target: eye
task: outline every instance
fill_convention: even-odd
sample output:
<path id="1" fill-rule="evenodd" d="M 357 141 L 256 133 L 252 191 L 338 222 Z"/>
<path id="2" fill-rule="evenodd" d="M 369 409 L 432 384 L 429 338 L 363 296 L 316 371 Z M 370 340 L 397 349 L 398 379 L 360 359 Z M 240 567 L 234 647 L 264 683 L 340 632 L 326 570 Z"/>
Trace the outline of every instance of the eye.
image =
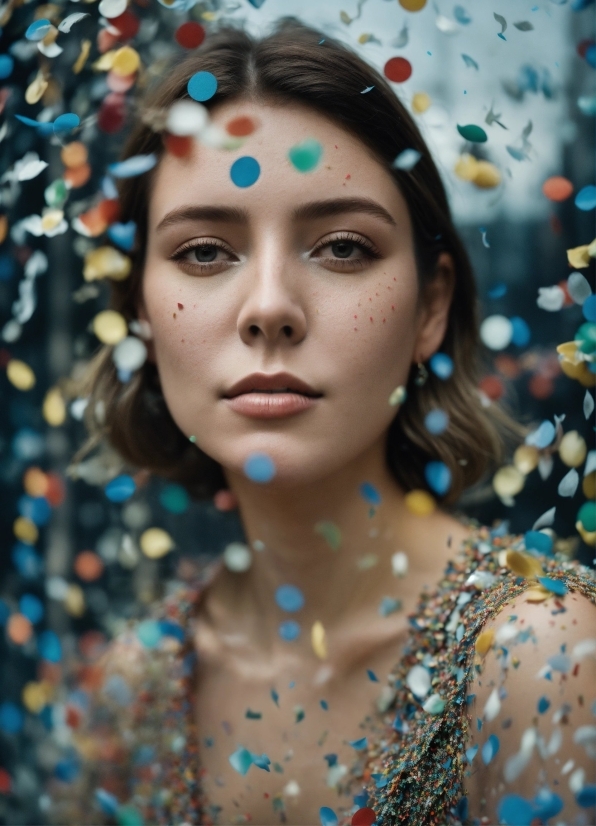
<path id="1" fill-rule="evenodd" d="M 206 274 L 222 271 L 228 265 L 239 261 L 231 249 L 220 240 L 207 238 L 196 241 L 188 242 L 180 247 L 170 258 L 175 261 L 183 268 Z"/>
<path id="2" fill-rule="evenodd" d="M 326 267 L 342 271 L 360 269 L 373 260 L 381 258 L 381 254 L 367 238 L 348 231 L 329 239 L 325 239 L 317 245 L 313 251 L 312 256 Z"/>

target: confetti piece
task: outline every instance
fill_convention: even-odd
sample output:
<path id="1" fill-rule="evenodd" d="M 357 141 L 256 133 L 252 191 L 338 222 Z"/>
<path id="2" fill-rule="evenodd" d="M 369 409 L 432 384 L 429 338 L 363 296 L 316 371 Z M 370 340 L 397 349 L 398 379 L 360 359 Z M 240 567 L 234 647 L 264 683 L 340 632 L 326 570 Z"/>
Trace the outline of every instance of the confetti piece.
<path id="1" fill-rule="evenodd" d="M 373 809 L 365 806 L 359 809 L 352 815 L 351 826 L 372 826 L 375 822 L 377 817 Z"/>
<path id="2" fill-rule="evenodd" d="M 559 447 L 559 455 L 563 463 L 570 467 L 578 467 L 584 462 L 587 452 L 587 445 L 584 438 L 580 435 L 578 431 L 574 430 L 566 433 L 561 440 Z"/>
<path id="3" fill-rule="evenodd" d="M 439 435 L 445 431 L 449 424 L 449 418 L 447 413 L 440 409 L 435 409 L 426 414 L 424 421 L 425 428 L 433 435 Z"/>
<path id="4" fill-rule="evenodd" d="M 236 160 L 232 165 L 230 171 L 230 175 L 231 179 L 235 185 L 241 188 L 249 187 L 255 184 L 260 175 L 260 166 L 257 160 L 250 156 L 244 156 Z"/>
<path id="5" fill-rule="evenodd" d="M 564 596 L 568 591 L 567 586 L 561 581 L 546 577 L 542 576 L 537 577 L 537 578 L 542 587 L 555 594 L 559 596 Z"/>
<path id="6" fill-rule="evenodd" d="M 412 99 L 412 108 L 415 113 L 421 114 L 427 111 L 430 107 L 432 103 L 431 97 L 425 92 L 419 92 L 415 93 Z"/>
<path id="7" fill-rule="evenodd" d="M 104 487 L 104 491 L 108 499 L 113 502 L 120 503 L 125 501 L 133 495 L 136 489 L 136 485 L 133 478 L 129 475 L 123 474 L 114 478 Z"/>
<path id="8" fill-rule="evenodd" d="M 324 627 L 320 621 L 315 621 L 311 629 L 311 644 L 314 654 L 320 659 L 326 659 L 328 655 L 326 641 L 326 635 Z"/>
<path id="9" fill-rule="evenodd" d="M 582 211 L 590 211 L 596 207 L 596 186 L 592 185 L 586 186 L 577 193 L 575 200 L 575 206 Z"/>
<path id="10" fill-rule="evenodd" d="M 300 172 L 304 173 L 312 171 L 318 166 L 323 154 L 323 147 L 319 142 L 313 139 L 308 139 L 294 146 L 288 151 L 288 157 L 294 168 Z"/>
<path id="11" fill-rule="evenodd" d="M 286 584 L 278 587 L 275 592 L 275 603 L 283 610 L 289 612 L 295 612 L 301 610 L 305 602 L 303 592 L 297 587 L 290 584 Z"/>
<path id="12" fill-rule="evenodd" d="M 314 529 L 315 533 L 322 537 L 333 550 L 337 550 L 340 548 L 342 539 L 341 531 L 335 523 L 327 520 L 323 520 L 316 523 Z"/>
<path id="13" fill-rule="evenodd" d="M 205 38 L 205 30 L 202 25 L 195 21 L 188 21 L 179 25 L 175 32 L 174 37 L 179 45 L 186 49 L 192 49 L 197 48 L 201 45 Z"/>
<path id="14" fill-rule="evenodd" d="M 384 74 L 387 79 L 395 83 L 402 83 L 409 79 L 412 73 L 412 67 L 409 61 L 402 57 L 392 57 L 384 64 Z"/>
<path id="15" fill-rule="evenodd" d="M 223 554 L 223 561 L 226 568 L 231 571 L 238 573 L 247 571 L 252 566 L 252 555 L 248 546 L 240 542 L 231 542 L 225 548 Z"/>
<path id="16" fill-rule="evenodd" d="M 300 624 L 292 620 L 288 620 L 281 623 L 278 629 L 279 636 L 286 641 L 293 641 L 299 638 L 301 631 Z"/>
<path id="17" fill-rule="evenodd" d="M 168 533 L 162 529 L 158 528 L 149 528 L 142 533 L 139 542 L 141 549 L 146 556 L 151 559 L 157 559 L 163 557 L 175 547 L 174 541 Z"/>
<path id="18" fill-rule="evenodd" d="M 433 694 L 427 699 L 423 705 L 423 710 L 428 713 L 432 715 L 436 715 L 441 714 L 444 710 L 446 703 L 444 699 L 438 694 Z"/>
<path id="19" fill-rule="evenodd" d="M 409 671 L 406 678 L 406 683 L 414 695 L 419 699 L 424 699 L 430 690 L 431 684 L 430 674 L 427 669 L 420 665 L 415 665 Z"/>
<path id="20" fill-rule="evenodd" d="M 427 516 L 434 512 L 436 508 L 436 503 L 434 499 L 430 494 L 423 490 L 414 489 L 410 491 L 405 495 L 404 499 L 406 506 L 411 513 L 418 516 Z"/>
<path id="21" fill-rule="evenodd" d="M 418 162 L 422 156 L 419 151 L 412 149 L 405 149 L 397 155 L 392 164 L 392 168 L 404 171 L 411 171 Z"/>
<path id="22" fill-rule="evenodd" d="M 552 176 L 545 181 L 542 187 L 543 194 L 550 200 L 556 202 L 560 202 L 569 198 L 572 194 L 574 189 L 573 185 L 568 179 L 561 176 Z"/>
<path id="23" fill-rule="evenodd" d="M 462 53 L 461 57 L 462 57 L 467 67 L 470 67 L 479 70 L 479 66 L 477 62 L 472 58 L 468 55 Z"/>
<path id="24" fill-rule="evenodd" d="M 476 640 L 475 647 L 476 652 L 481 656 L 485 656 L 493 645 L 495 633 L 492 629 L 481 631 Z"/>
<path id="25" fill-rule="evenodd" d="M 528 21 L 519 21 L 512 24 L 519 30 L 525 32 L 530 31 L 534 29 L 533 25 Z"/>
<path id="26" fill-rule="evenodd" d="M 366 749 L 368 745 L 368 741 L 366 736 L 352 741 L 348 741 L 348 744 L 356 750 L 359 751 Z"/>
<path id="27" fill-rule="evenodd" d="M 113 177 L 120 178 L 126 178 L 135 177 L 145 173 L 154 167 L 157 162 L 157 156 L 153 153 L 145 155 L 139 155 L 129 158 L 124 161 L 108 165 L 108 170 Z"/>
<path id="28" fill-rule="evenodd" d="M 536 550 L 544 554 L 549 555 L 552 553 L 553 545 L 552 537 L 546 533 L 535 530 L 525 532 L 524 537 L 524 543 L 527 550 Z"/>
<path id="29" fill-rule="evenodd" d="M 499 738 L 492 733 L 489 738 L 483 746 L 481 752 L 482 760 L 485 765 L 489 765 L 498 752 L 500 747 L 500 743 Z"/>
<path id="30" fill-rule="evenodd" d="M 319 817 L 321 826 L 335 826 L 339 823 L 338 818 L 334 810 L 329 807 L 324 806 L 320 808 L 319 813 Z"/>
<path id="31" fill-rule="evenodd" d="M 454 368 L 453 361 L 450 356 L 444 353 L 437 352 L 430 359 L 429 364 L 431 371 L 442 380 L 447 380 L 452 375 Z"/>
<path id="32" fill-rule="evenodd" d="M 261 484 L 267 483 L 273 479 L 276 473 L 275 464 L 269 455 L 264 453 L 252 453 L 246 460 L 244 464 L 244 473 L 250 480 Z"/>
<path id="33" fill-rule="evenodd" d="M 482 341 L 489 349 L 497 351 L 505 349 L 511 342 L 513 334 L 513 326 L 509 318 L 499 314 L 495 314 L 484 319 L 480 327 L 480 336 Z"/>
<path id="34" fill-rule="evenodd" d="M 571 497 L 576 493 L 579 483 L 579 476 L 576 470 L 572 469 L 560 481 L 557 491 L 560 496 L 567 497 Z"/>
<path id="35" fill-rule="evenodd" d="M 244 747 L 240 746 L 236 751 L 229 756 L 229 763 L 235 771 L 244 776 L 248 771 L 253 762 L 252 754 Z"/>
<path id="36" fill-rule="evenodd" d="M 425 478 L 429 486 L 437 495 L 442 496 L 447 493 L 451 486 L 451 471 L 445 463 L 438 461 L 431 461 L 426 464 L 424 470 Z"/>
<path id="37" fill-rule="evenodd" d="M 540 576 L 544 573 L 541 564 L 535 557 L 513 550 L 507 550 L 505 556 L 506 564 L 512 572 L 519 576 L 526 578 L 532 578 Z"/>
<path id="38" fill-rule="evenodd" d="M 7 377 L 11 384 L 18 389 L 25 391 L 32 389 L 36 383 L 36 378 L 32 369 L 23 361 L 16 359 L 10 359 L 6 367 Z"/>
<path id="39" fill-rule="evenodd" d="M 126 337 L 128 330 L 126 321 L 120 313 L 112 310 L 105 310 L 96 315 L 92 323 L 92 328 L 97 338 L 105 344 L 112 345 L 116 344 Z"/>
<path id="40" fill-rule="evenodd" d="M 480 143 L 488 141 L 487 133 L 479 126 L 472 124 L 461 126 L 458 123 L 457 128 L 460 135 L 466 140 L 472 142 L 476 142 Z"/>

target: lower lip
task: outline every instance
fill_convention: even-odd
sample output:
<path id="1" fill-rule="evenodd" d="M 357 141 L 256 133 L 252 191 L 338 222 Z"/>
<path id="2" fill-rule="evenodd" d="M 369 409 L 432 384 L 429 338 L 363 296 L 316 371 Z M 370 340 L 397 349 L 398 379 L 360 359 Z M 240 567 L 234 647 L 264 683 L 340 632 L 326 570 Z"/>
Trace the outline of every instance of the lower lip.
<path id="1" fill-rule="evenodd" d="M 269 419 L 291 416 L 306 410 L 314 406 L 318 399 L 295 393 L 251 393 L 239 395 L 227 400 L 228 405 L 236 412 L 252 418 Z"/>

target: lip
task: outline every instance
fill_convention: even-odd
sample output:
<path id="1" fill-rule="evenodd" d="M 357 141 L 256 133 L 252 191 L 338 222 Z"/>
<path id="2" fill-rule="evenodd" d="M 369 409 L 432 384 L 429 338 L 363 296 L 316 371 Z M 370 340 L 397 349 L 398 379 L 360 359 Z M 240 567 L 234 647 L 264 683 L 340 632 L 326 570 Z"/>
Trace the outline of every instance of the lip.
<path id="1" fill-rule="evenodd" d="M 232 386 L 223 396 L 227 399 L 232 399 L 243 394 L 259 394 L 259 391 L 278 391 L 285 390 L 289 393 L 279 395 L 298 394 L 306 397 L 317 398 L 322 395 L 307 383 L 287 372 L 281 372 L 273 374 L 257 373 L 249 375 Z"/>
<path id="2" fill-rule="evenodd" d="M 248 392 L 226 400 L 227 405 L 234 411 L 250 418 L 261 419 L 275 419 L 295 415 L 308 409 L 317 404 L 318 398 L 291 392 L 283 393 L 264 393 Z"/>

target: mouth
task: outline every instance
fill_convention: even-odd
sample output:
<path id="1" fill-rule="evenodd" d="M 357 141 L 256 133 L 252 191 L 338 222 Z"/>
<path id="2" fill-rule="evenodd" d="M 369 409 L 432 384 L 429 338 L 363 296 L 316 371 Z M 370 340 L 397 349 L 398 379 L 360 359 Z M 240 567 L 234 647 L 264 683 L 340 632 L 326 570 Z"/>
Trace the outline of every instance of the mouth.
<path id="1" fill-rule="evenodd" d="M 222 397 L 232 399 L 241 395 L 254 394 L 293 394 L 315 399 L 323 396 L 306 382 L 288 373 L 267 374 L 255 373 L 241 380 L 232 386 Z"/>

